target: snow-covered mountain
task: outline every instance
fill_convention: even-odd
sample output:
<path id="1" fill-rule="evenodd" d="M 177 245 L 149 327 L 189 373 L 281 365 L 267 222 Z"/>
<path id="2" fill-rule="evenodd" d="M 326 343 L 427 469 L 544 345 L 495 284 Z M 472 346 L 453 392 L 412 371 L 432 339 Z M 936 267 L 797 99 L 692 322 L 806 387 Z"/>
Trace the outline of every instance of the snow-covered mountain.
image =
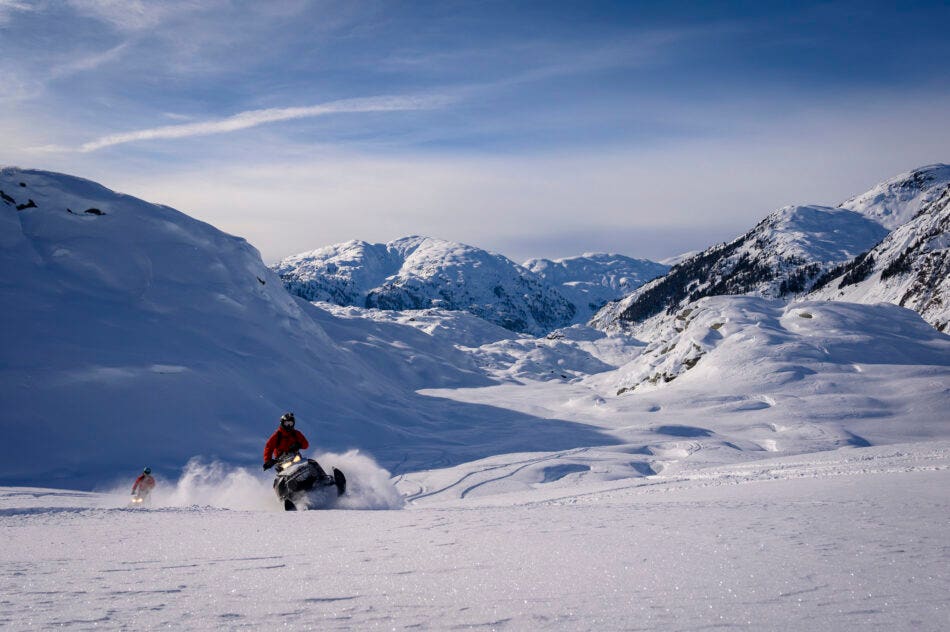
<path id="1" fill-rule="evenodd" d="M 782 297 L 807 289 L 818 275 L 841 262 L 849 260 L 879 242 L 888 232 L 881 225 L 859 213 L 843 209 L 817 206 L 789 206 L 775 211 L 751 230 L 731 242 L 714 246 L 675 265 L 666 275 L 643 286 L 624 299 L 601 310 L 593 319 L 601 326 L 640 322 L 662 313 L 671 313 L 702 297 L 729 294 L 749 294 L 770 297 Z"/>
<path id="2" fill-rule="evenodd" d="M 617 300 L 627 295 L 645 283 L 666 273 L 670 266 L 644 259 L 638 259 L 616 254 L 586 253 L 580 256 L 552 260 L 546 259 L 530 259 L 522 265 L 556 288 L 576 307 L 574 323 L 585 323 L 608 302 Z"/>
<path id="3" fill-rule="evenodd" d="M 940 331 L 945 331 L 950 323 L 950 185 L 946 185 L 941 196 L 926 203 L 915 217 L 895 230 L 875 247 L 851 261 L 830 271 L 817 282 L 818 287 L 805 297 L 810 300 L 822 299 L 864 303 L 890 302 L 913 309 Z"/>
<path id="4" fill-rule="evenodd" d="M 889 230 L 893 230 L 909 221 L 919 213 L 924 206 L 940 197 L 946 186 L 950 184 L 950 164 L 935 164 L 918 168 L 894 177 L 839 205 L 842 208 L 860 213 L 876 221 Z"/>
<path id="5" fill-rule="evenodd" d="M 630 326 L 661 314 L 669 315 L 706 296 L 738 294 L 791 298 L 808 292 L 820 278 L 824 284 L 833 270 L 841 268 L 876 245 L 892 230 L 917 215 L 923 208 L 932 206 L 950 183 L 950 166 L 938 164 L 916 169 L 886 181 L 834 208 L 819 206 L 789 206 L 775 211 L 750 231 L 731 242 L 715 246 L 675 264 L 668 274 L 642 287 L 621 301 L 608 305 L 592 319 L 598 327 Z"/>
<path id="6" fill-rule="evenodd" d="M 576 313 L 575 306 L 555 289 L 533 273 L 503 256 L 467 245 L 427 237 L 411 236 L 383 244 L 351 241 L 288 257 L 274 266 L 288 291 L 309 301 L 324 301 L 342 305 L 398 310 L 435 308 L 468 312 L 512 331 L 539 334 L 571 323 Z"/>

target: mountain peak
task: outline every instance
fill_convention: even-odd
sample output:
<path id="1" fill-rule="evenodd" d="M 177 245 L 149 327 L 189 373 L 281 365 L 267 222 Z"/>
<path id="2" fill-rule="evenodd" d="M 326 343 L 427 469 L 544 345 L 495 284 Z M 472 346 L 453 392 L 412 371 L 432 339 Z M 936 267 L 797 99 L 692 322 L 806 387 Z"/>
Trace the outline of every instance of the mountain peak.
<path id="1" fill-rule="evenodd" d="M 889 179 L 839 205 L 841 208 L 861 213 L 892 230 L 912 219 L 922 207 L 938 198 L 944 189 L 950 182 L 950 165 L 939 163 L 917 168 Z"/>
<path id="2" fill-rule="evenodd" d="M 816 277 L 837 263 L 848 260 L 879 242 L 888 232 L 877 223 L 859 213 L 844 209 L 818 206 L 786 206 L 774 211 L 749 231 L 731 242 L 714 246 L 675 265 L 668 274 L 641 287 L 618 304 L 608 306 L 594 317 L 599 326 L 611 326 L 618 322 L 635 324 L 664 312 L 670 312 L 703 297 L 727 294 L 749 294 L 770 297 L 780 297 L 807 289 Z"/>
<path id="3" fill-rule="evenodd" d="M 351 242 L 330 246 L 287 258 L 277 264 L 275 269 L 290 292 L 311 301 L 326 301 L 334 304 L 396 310 L 438 308 L 472 313 L 494 323 L 517 332 L 540 334 L 570 323 L 574 317 L 575 307 L 555 289 L 545 283 L 535 274 L 504 257 L 470 245 L 429 237 L 413 235 L 383 244 L 365 244 L 353 247 Z"/>

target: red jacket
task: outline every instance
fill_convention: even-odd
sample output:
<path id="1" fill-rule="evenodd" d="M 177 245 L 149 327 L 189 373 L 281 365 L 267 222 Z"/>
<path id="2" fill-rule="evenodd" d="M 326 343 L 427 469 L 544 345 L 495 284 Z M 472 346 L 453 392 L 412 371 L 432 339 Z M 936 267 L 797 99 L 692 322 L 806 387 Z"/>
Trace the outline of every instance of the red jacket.
<path id="1" fill-rule="evenodd" d="M 156 483 L 153 476 L 142 473 L 136 480 L 132 489 L 132 493 L 135 493 L 137 489 L 141 488 L 141 492 L 148 493 L 155 487 Z"/>
<path id="2" fill-rule="evenodd" d="M 288 431 L 281 427 L 276 430 L 267 441 L 264 450 L 263 458 L 265 462 L 270 459 L 276 458 L 289 451 L 293 444 L 299 444 L 300 449 L 305 449 L 309 447 L 309 443 L 303 434 L 299 431 L 295 429 Z"/>

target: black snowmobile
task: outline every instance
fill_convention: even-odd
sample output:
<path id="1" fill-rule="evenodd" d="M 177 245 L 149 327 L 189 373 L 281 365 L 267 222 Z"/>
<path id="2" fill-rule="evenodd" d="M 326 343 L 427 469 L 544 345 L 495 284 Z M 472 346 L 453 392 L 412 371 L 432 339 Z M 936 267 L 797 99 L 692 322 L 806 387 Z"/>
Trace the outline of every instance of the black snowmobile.
<path id="1" fill-rule="evenodd" d="M 346 492 L 346 479 L 342 471 L 332 467 L 332 475 L 327 474 L 316 460 L 305 458 L 295 451 L 286 453 L 275 462 L 276 477 L 273 484 L 274 491 L 283 503 L 285 511 L 296 511 L 298 504 L 308 507 L 325 507 L 331 505 L 334 500 Z"/>

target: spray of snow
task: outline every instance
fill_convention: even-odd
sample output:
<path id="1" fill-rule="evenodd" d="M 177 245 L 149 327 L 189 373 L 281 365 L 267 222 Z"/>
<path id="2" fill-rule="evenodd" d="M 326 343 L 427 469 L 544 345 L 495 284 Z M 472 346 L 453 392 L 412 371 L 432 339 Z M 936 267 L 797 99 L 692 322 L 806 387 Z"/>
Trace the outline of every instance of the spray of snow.
<path id="1" fill-rule="evenodd" d="M 371 457 L 356 450 L 351 450 L 341 455 L 327 453 L 321 454 L 316 457 L 319 462 L 328 466 L 336 466 L 344 472 L 347 478 L 347 493 L 338 499 L 335 507 L 349 509 L 399 509 L 404 505 L 404 499 L 391 482 L 391 473 L 379 466 Z"/>
<path id="2" fill-rule="evenodd" d="M 186 465 L 180 478 L 174 486 L 157 486 L 154 495 L 154 506 L 176 507 L 203 506 L 241 510 L 272 510 L 278 508 L 270 481 L 262 475 L 240 467 L 236 468 L 217 461 L 209 463 L 203 461 L 199 458 L 193 458 Z"/>
<path id="3" fill-rule="evenodd" d="M 192 507 L 210 507 L 224 509 L 250 511 L 279 511 L 281 507 L 272 488 L 273 475 L 226 464 L 219 461 L 208 462 L 196 456 L 188 462 L 176 483 L 159 480 L 151 499 L 149 508 Z M 322 453 L 314 457 L 329 471 L 334 466 L 346 473 L 348 482 L 346 495 L 338 499 L 329 495 L 326 499 L 312 498 L 310 508 L 357 509 L 397 509 L 403 507 L 403 499 L 390 480 L 390 473 L 381 467 L 370 457 L 354 449 L 344 454 Z M 126 504 L 128 497 L 127 487 L 123 486 L 110 492 L 110 504 Z"/>

